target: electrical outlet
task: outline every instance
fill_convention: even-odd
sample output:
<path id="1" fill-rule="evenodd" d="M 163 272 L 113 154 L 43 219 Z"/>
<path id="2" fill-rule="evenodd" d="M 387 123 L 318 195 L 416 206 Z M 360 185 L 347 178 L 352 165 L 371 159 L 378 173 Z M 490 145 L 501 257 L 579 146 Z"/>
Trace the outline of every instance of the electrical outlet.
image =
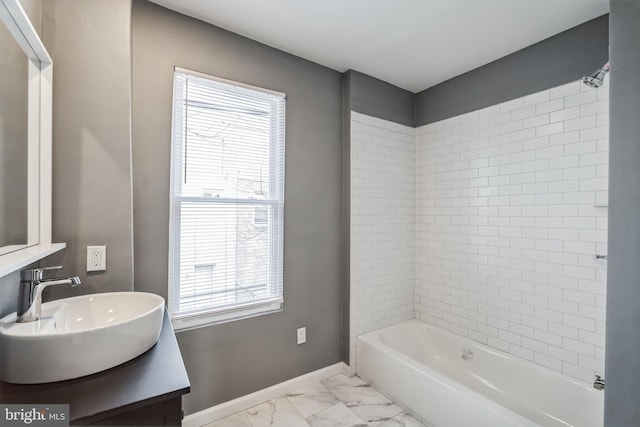
<path id="1" fill-rule="evenodd" d="M 302 344 L 306 342 L 306 327 L 302 327 L 297 329 L 297 344 Z"/>
<path id="2" fill-rule="evenodd" d="M 106 246 L 102 246 L 87 246 L 87 264 L 86 271 L 90 272 L 93 271 L 106 271 Z"/>

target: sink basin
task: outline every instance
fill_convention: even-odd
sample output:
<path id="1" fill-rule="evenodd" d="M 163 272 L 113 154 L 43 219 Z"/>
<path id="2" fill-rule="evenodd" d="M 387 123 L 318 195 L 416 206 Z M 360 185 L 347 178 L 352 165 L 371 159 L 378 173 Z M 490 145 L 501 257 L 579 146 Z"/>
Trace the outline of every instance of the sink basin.
<path id="1" fill-rule="evenodd" d="M 112 292 L 86 295 L 58 300 L 42 304 L 41 320 L 25 323 L 16 323 L 16 312 L 0 319 L 0 380 L 11 383 L 28 384 L 53 382 L 76 378 L 109 369 L 136 357 L 154 346 L 159 337 L 163 321 L 164 299 L 158 295 L 140 292 Z"/>

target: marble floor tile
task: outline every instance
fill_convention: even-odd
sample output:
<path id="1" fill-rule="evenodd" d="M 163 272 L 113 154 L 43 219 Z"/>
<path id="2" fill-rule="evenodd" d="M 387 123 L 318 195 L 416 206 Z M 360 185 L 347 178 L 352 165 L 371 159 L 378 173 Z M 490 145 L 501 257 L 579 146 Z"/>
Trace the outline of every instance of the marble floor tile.
<path id="1" fill-rule="evenodd" d="M 340 402 L 324 385 L 319 382 L 312 385 L 295 391 L 286 395 L 289 400 L 296 408 L 300 412 L 304 418 L 309 418 L 308 417 L 326 409 Z"/>
<path id="2" fill-rule="evenodd" d="M 429 427 L 420 421 L 409 413 L 405 412 L 381 424 L 380 423 L 380 427 Z"/>
<path id="3" fill-rule="evenodd" d="M 245 411 L 247 417 L 253 427 L 309 427 L 309 425 L 302 416 L 288 399 L 284 397 L 280 397 Z"/>
<path id="4" fill-rule="evenodd" d="M 217 421 L 205 425 L 204 427 L 252 427 L 244 412 L 240 412 L 242 413 L 237 413 Z"/>
<path id="5" fill-rule="evenodd" d="M 307 421 L 311 427 L 366 427 L 368 426 L 342 403 L 338 403 L 308 418 Z"/>
<path id="6" fill-rule="evenodd" d="M 390 401 L 375 389 L 356 376 L 352 377 L 347 377 L 343 375 L 336 375 L 336 376 L 323 380 L 322 384 L 326 386 L 335 396 L 343 402 L 348 403 L 352 402 L 360 404 L 371 404 L 388 403 Z"/>
<path id="7" fill-rule="evenodd" d="M 379 392 L 356 376 L 350 378 L 343 375 L 337 375 L 321 382 L 352 411 L 359 417 L 370 425 L 375 427 L 395 417 L 403 412 L 402 408 L 396 405 Z"/>
<path id="8" fill-rule="evenodd" d="M 386 403 L 382 404 L 346 405 L 353 412 L 360 418 L 367 422 L 370 427 L 377 427 L 386 422 L 392 419 L 403 412 L 403 409 L 392 403 Z"/>
<path id="9" fill-rule="evenodd" d="M 315 383 L 249 409 L 209 424 L 202 427 L 428 427 L 396 405 L 383 395 L 358 377 L 348 377 L 344 375 L 337 375 L 328 379 Z"/>

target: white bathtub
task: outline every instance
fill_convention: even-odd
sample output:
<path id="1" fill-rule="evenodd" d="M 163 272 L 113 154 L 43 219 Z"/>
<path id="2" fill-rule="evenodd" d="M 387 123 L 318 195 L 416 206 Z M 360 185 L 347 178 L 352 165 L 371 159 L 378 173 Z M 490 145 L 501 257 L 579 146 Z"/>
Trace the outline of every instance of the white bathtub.
<path id="1" fill-rule="evenodd" d="M 419 321 L 413 320 L 360 336 L 357 342 L 357 372 L 359 376 L 432 427 L 459 427 L 466 426 L 489 427 L 538 426 L 561 427 L 603 427 L 604 394 L 590 386 L 555 372 Z M 470 357 L 463 358 L 465 350 Z"/>

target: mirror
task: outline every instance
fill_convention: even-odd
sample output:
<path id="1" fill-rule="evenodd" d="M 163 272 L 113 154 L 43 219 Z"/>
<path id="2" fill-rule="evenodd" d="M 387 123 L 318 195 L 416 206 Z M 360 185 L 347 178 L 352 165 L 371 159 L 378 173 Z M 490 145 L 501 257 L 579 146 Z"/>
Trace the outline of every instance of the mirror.
<path id="1" fill-rule="evenodd" d="M 0 29 L 0 98 L 0 253 L 21 248 L 28 243 L 28 137 L 28 67 L 29 59 L 4 24 Z"/>
<path id="2" fill-rule="evenodd" d="M 2 23 L 0 32 L 0 257 L 33 245 L 51 243 L 50 221 L 51 117 L 51 90 L 52 62 L 23 6 L 27 7 L 32 15 L 40 19 L 42 0 L 0 0 L 0 19 Z"/>

